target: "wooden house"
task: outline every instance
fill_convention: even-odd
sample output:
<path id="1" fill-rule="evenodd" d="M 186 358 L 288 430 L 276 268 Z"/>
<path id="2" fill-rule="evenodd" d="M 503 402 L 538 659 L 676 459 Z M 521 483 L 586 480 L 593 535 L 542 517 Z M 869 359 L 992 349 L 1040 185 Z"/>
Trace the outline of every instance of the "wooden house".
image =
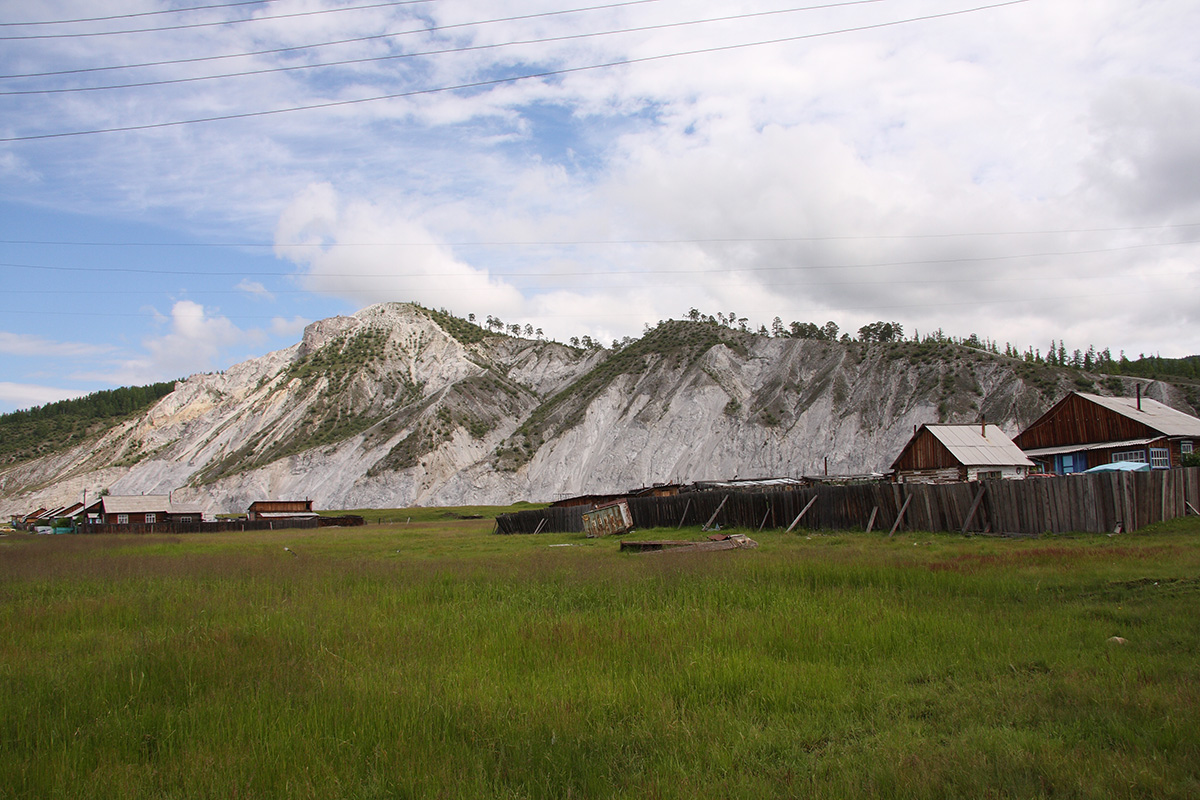
<path id="1" fill-rule="evenodd" d="M 1121 461 L 1147 462 L 1153 470 L 1181 466 L 1182 456 L 1192 454 L 1196 440 L 1200 440 L 1200 419 L 1139 394 L 1134 398 L 1101 396 L 1077 392 L 1071 392 L 1014 439 L 1017 445 L 1047 472 L 1058 474 L 1081 472 L 1091 467 Z"/>
<path id="2" fill-rule="evenodd" d="M 256 501 L 248 507 L 247 518 L 252 521 L 257 520 L 308 518 L 320 516 L 313 509 L 313 500 L 297 500 Z"/>
<path id="3" fill-rule="evenodd" d="M 88 521 L 112 525 L 137 525 L 173 522 L 189 523 L 202 521 L 202 511 L 197 507 L 172 503 L 170 495 L 136 495 L 128 496 L 106 495 L 86 509 Z"/>
<path id="4" fill-rule="evenodd" d="M 890 467 L 896 482 L 924 483 L 943 483 L 990 479 L 1023 479 L 1035 465 L 998 426 L 981 423 L 924 425 L 917 430 Z"/>

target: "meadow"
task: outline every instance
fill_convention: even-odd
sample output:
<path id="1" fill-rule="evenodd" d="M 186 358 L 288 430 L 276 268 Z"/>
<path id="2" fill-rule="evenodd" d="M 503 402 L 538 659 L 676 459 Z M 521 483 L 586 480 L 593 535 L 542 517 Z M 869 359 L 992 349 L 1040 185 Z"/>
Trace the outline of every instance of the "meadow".
<path id="1" fill-rule="evenodd" d="M 1133 534 L 1004 539 L 925 534 L 748 532 L 761 544 L 756 550 L 633 555 L 618 552 L 618 541 L 569 535 L 496 536 L 485 509 L 466 512 L 389 512 L 402 521 L 355 528 L 175 536 L 7 536 L 0 538 L 0 798 L 585 798 L 942 797 L 1195 798 L 1200 792 L 1200 520 L 1194 517 Z M 635 538 L 701 538 L 700 530 L 636 532 Z"/>

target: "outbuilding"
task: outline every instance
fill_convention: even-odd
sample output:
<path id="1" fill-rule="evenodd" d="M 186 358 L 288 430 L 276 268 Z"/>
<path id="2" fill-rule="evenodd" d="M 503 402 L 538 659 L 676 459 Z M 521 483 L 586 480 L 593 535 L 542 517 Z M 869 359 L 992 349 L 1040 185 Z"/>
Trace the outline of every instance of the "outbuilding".
<path id="1" fill-rule="evenodd" d="M 948 424 L 922 425 L 905 446 L 891 467 L 895 482 L 924 483 L 945 483 L 991 479 L 1024 479 L 1035 465 L 997 425 L 980 424 Z"/>

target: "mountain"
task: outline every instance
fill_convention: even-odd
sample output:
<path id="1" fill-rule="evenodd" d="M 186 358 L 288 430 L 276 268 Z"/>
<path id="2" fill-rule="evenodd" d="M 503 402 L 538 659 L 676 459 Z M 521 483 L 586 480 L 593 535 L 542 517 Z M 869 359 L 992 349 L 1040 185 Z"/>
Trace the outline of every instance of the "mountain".
<path id="1" fill-rule="evenodd" d="M 667 321 L 619 349 L 585 349 L 499 334 L 450 315 L 409 304 L 383 304 L 308 325 L 301 343 L 216 373 L 191 376 L 148 409 L 83 442 L 0 470 L 0 513 L 15 513 L 97 496 L 104 488 L 113 494 L 168 493 L 198 503 L 211 513 L 244 511 L 254 499 L 309 498 L 324 509 L 548 501 L 573 494 L 621 491 L 651 483 L 784 475 L 884 472 L 920 423 L 988 420 L 1014 435 L 1069 390 L 1133 393 L 1133 379 L 1093 376 L 940 341 L 868 343 L 765 336 L 704 321 Z M 1187 410 L 1181 391 L 1169 384 L 1152 381 L 1144 393 Z"/>

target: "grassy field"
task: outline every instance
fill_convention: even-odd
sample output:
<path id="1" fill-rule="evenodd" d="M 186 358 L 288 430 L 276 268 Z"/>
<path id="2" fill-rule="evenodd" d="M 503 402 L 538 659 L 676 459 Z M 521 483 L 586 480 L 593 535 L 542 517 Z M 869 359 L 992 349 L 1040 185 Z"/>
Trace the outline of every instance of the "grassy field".
<path id="1" fill-rule="evenodd" d="M 0 539 L 0 797 L 42 798 L 371 798 L 1154 797 L 1200 797 L 1200 525 L 1195 518 L 1138 534 L 1011 540 L 934 535 L 755 533 L 756 551 L 622 555 L 615 540 L 587 540 L 575 535 L 495 536 L 484 519 L 437 519 L 357 528 L 162 537 L 9 535 Z M 643 538 L 702 536 L 687 530 L 636 533 Z"/>

